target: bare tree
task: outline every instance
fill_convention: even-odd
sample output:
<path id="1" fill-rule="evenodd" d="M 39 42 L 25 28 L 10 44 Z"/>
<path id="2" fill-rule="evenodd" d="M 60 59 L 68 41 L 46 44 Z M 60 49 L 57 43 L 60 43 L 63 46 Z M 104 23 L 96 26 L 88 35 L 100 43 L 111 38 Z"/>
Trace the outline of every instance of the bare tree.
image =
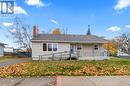
<path id="1" fill-rule="evenodd" d="M 31 28 L 28 24 L 24 24 L 24 22 L 21 18 L 17 17 L 15 17 L 14 21 L 14 25 L 11 27 L 9 31 L 12 37 L 13 37 L 14 43 L 17 43 L 19 48 L 20 49 L 26 51 L 24 50 L 29 51 L 31 50 L 31 46 L 30 43 L 31 45 L 32 32 L 31 34 L 32 30 Z"/>
<path id="2" fill-rule="evenodd" d="M 61 28 L 62 34 L 68 34 L 68 27 L 63 27 L 62 25 L 62 30 Z"/>
<path id="3" fill-rule="evenodd" d="M 122 50 L 124 52 L 128 53 L 130 48 L 130 34 L 128 33 L 122 33 L 120 36 L 116 37 L 116 39 L 118 43 L 118 48 Z"/>

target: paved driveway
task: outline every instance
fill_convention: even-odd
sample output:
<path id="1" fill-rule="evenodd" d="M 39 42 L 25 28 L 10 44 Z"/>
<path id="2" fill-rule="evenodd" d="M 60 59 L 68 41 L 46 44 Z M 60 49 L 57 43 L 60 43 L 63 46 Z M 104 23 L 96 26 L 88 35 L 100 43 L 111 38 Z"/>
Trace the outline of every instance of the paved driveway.
<path id="1" fill-rule="evenodd" d="M 108 76 L 98 77 L 94 76 L 96 77 L 59 77 L 59 84 L 58 82 L 59 85 L 57 86 L 130 86 L 130 76 Z"/>
<path id="2" fill-rule="evenodd" d="M 14 78 L 10 79 L 4 78 L 0 78 L 0 86 L 57 86 L 55 85 L 56 79 L 53 77 L 43 77 L 39 78 Z"/>
<path id="3" fill-rule="evenodd" d="M 25 62 L 31 61 L 31 58 L 18 58 L 11 60 L 7 60 L 0 62 L 0 67 L 2 67 L 15 64 Z"/>

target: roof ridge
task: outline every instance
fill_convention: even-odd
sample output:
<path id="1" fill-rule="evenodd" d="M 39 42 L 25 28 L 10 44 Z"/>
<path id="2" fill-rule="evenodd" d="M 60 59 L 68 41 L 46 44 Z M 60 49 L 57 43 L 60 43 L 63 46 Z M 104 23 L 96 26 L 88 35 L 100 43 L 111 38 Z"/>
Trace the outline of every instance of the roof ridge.
<path id="1" fill-rule="evenodd" d="M 63 35 L 76 36 L 94 36 L 99 37 L 95 35 L 89 35 L 83 34 L 85 35 L 81 34 L 38 34 L 41 35 Z"/>

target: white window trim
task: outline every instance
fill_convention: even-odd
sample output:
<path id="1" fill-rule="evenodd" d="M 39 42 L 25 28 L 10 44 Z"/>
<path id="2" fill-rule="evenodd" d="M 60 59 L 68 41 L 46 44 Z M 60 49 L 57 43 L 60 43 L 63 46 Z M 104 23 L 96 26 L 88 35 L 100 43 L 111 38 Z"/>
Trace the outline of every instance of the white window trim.
<path id="1" fill-rule="evenodd" d="M 53 52 L 57 52 L 58 51 L 58 43 L 53 43 L 52 44 L 52 50 Z M 57 50 L 55 51 L 53 51 L 54 48 L 54 44 L 56 44 L 57 46 Z"/>
<path id="2" fill-rule="evenodd" d="M 51 43 L 47 43 L 48 46 L 50 44 L 52 46 L 52 50 L 53 52 L 53 44 Z M 47 45 L 47 50 L 48 52 L 52 52 L 50 51 L 48 51 L 48 47 L 49 48 Z"/>
<path id="3" fill-rule="evenodd" d="M 47 47 L 46 51 L 48 51 L 48 44 L 46 43 L 42 43 L 42 51 L 43 49 L 43 44 L 46 44 L 46 49 Z"/>
<path id="4" fill-rule="evenodd" d="M 47 52 L 57 52 L 58 50 L 58 43 L 46 43 L 47 47 Z M 53 51 L 53 44 L 56 44 L 57 46 L 57 51 Z M 48 51 L 48 45 L 51 44 L 52 46 L 52 51 Z"/>
<path id="5" fill-rule="evenodd" d="M 83 48 L 83 45 L 81 44 L 77 44 L 77 49 L 78 51 L 78 46 L 82 47 L 81 48 L 80 50 L 84 49 Z"/>
<path id="6" fill-rule="evenodd" d="M 94 47 L 94 51 L 95 49 L 97 52 L 99 50 L 99 45 L 97 44 L 95 44 Z M 95 48 L 95 45 L 97 45 L 98 47 L 97 46 L 98 49 L 96 50 Z"/>

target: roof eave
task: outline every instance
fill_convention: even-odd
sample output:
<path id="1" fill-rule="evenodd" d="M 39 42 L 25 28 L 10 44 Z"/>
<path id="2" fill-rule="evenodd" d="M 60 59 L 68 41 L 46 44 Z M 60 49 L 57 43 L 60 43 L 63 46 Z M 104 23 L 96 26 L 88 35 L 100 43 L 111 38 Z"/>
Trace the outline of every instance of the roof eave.
<path id="1" fill-rule="evenodd" d="M 100 44 L 108 43 L 108 41 L 96 41 L 98 42 L 94 41 L 96 42 L 92 41 L 88 42 L 83 41 L 85 42 L 75 41 L 64 41 L 52 40 L 31 40 L 31 42 L 52 42 L 65 43 L 84 43 L 88 44 L 93 43 L 102 43 Z"/>

